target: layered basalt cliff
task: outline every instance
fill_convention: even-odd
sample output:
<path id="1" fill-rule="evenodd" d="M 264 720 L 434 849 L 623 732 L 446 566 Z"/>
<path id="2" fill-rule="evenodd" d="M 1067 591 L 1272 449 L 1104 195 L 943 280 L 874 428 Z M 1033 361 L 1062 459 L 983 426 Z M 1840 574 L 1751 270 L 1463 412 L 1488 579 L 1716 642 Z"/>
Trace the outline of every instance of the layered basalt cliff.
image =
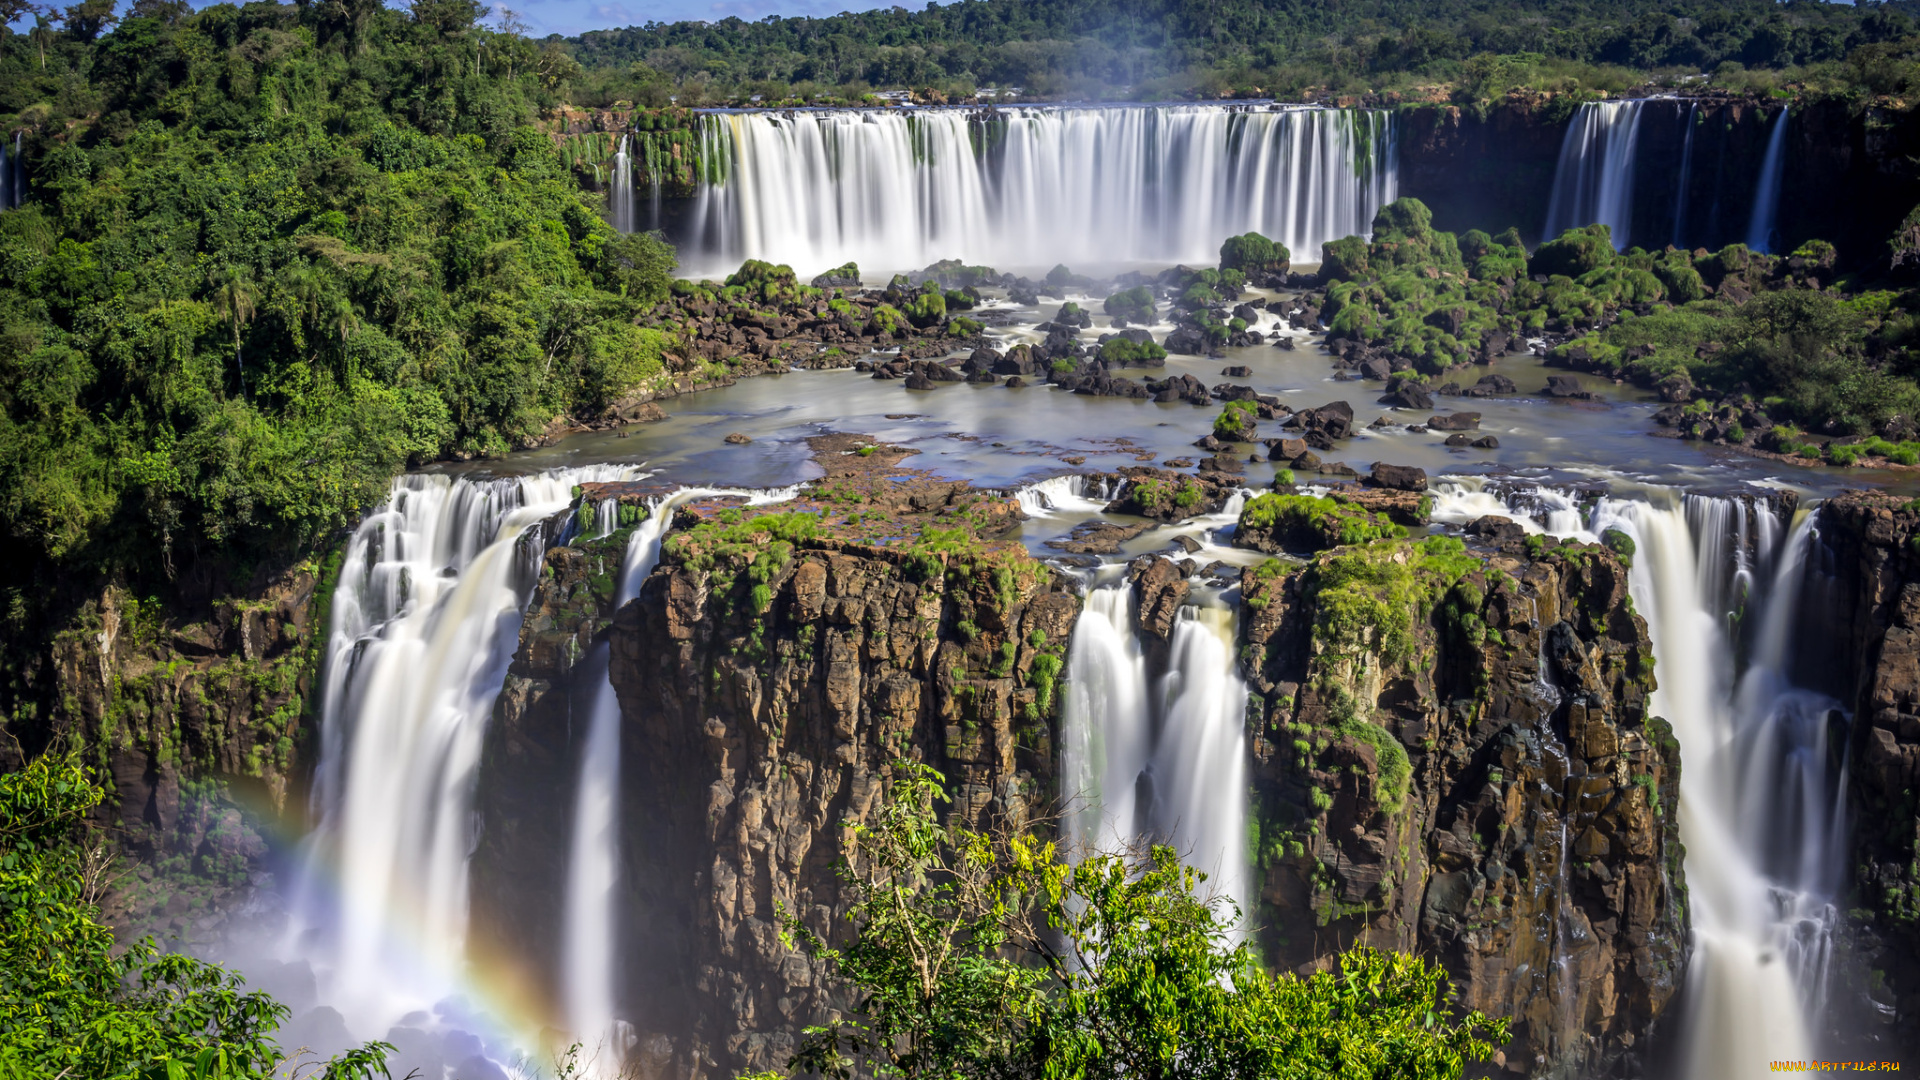
<path id="1" fill-rule="evenodd" d="M 1258 699 L 1251 705 L 1261 944 L 1277 967 L 1313 966 L 1355 941 L 1432 954 L 1445 964 L 1465 1005 L 1515 1021 L 1496 1065 L 1526 1075 L 1636 1074 L 1644 1042 L 1678 989 L 1688 943 L 1678 835 L 1678 748 L 1664 722 L 1646 712 L 1654 668 L 1647 630 L 1628 598 L 1626 567 L 1605 547 L 1509 544 L 1505 551 L 1466 550 L 1457 539 L 1433 538 L 1334 549 L 1301 568 L 1271 561 L 1242 577 L 1246 676 Z"/>
<path id="2" fill-rule="evenodd" d="M 740 1069 L 782 1067 L 798 1029 L 848 1005 L 844 990 L 780 940 L 780 919 L 790 912 L 823 936 L 837 933 L 843 821 L 863 819 L 886 788 L 895 759 L 925 760 L 947 775 L 953 812 L 979 824 L 1044 816 L 1052 806 L 1054 680 L 1079 603 L 1019 547 L 982 539 L 1013 522 L 1014 504 L 955 483 L 881 480 L 902 455 L 887 450 L 861 457 L 829 440 L 815 440 L 830 476 L 794 503 L 744 509 L 733 499 L 684 504 L 655 570 L 613 626 L 611 672 L 623 712 L 623 998 L 644 1021 L 638 1036 L 650 1059 L 689 1077 L 731 1076 Z"/>

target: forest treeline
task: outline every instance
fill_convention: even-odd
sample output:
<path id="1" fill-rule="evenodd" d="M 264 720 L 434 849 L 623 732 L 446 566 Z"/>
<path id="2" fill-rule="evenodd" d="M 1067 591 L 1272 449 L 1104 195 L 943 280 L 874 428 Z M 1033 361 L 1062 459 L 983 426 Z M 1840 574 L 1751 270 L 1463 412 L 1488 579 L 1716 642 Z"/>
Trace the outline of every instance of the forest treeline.
<path id="1" fill-rule="evenodd" d="M 0 544 L 11 579 L 0 613 L 13 640 L 42 592 L 28 587 L 38 568 L 57 566 L 66 577 L 108 570 L 162 586 L 184 567 L 213 555 L 242 576 L 264 555 L 299 549 L 376 502 L 394 474 L 412 463 L 501 452 L 534 441 L 559 417 L 589 413 L 658 372 L 667 336 L 635 319 L 665 296 L 675 256 L 663 242 L 612 230 L 599 195 L 582 190 L 536 118 L 564 98 L 569 61 L 552 47 L 478 25 L 483 8 L 467 0 L 421 0 L 405 13 L 374 3 L 216 5 L 195 13 L 179 2 L 140 0 L 117 22 L 76 9 L 0 41 L 0 110 L 25 149 L 28 199 L 0 215 Z"/>
<path id="2" fill-rule="evenodd" d="M 1024 97 L 1161 98 L 1380 93 L 1438 87 L 1464 99 L 1487 99 L 1519 86 L 1545 90 L 1617 90 L 1647 82 L 1710 84 L 1743 92 L 1794 86 L 1820 93 L 1898 95 L 1918 85 L 1920 5 L 1908 0 L 1853 5 L 1806 0 L 1685 0 L 1657 5 L 1640 0 L 1284 0 L 966 0 L 912 11 L 901 7 L 827 17 L 670 23 L 589 32 L 559 44 L 585 69 L 580 84 L 582 103 L 608 104 L 619 98 L 652 105 L 747 101 L 854 100 L 874 87 L 922 89 L 933 99 L 964 100 L 981 87 L 1019 90 Z"/>

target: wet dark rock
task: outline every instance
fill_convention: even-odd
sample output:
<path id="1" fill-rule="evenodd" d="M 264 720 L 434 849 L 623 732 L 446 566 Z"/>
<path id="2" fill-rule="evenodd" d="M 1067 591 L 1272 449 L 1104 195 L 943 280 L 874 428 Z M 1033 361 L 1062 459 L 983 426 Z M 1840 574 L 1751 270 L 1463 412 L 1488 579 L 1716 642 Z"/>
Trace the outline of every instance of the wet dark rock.
<path id="1" fill-rule="evenodd" d="M 1595 396 L 1584 388 L 1577 377 L 1566 375 L 1549 376 L 1546 387 L 1541 391 L 1548 397 L 1559 399 L 1590 400 Z"/>
<path id="2" fill-rule="evenodd" d="M 1163 346 L 1170 354 L 1199 356 L 1208 354 L 1208 347 L 1204 335 L 1197 330 L 1182 328 L 1174 331 L 1167 336 Z"/>
<path id="3" fill-rule="evenodd" d="M 1289 336 L 1283 335 L 1278 335 L 1274 342 L 1274 346 L 1280 349 L 1288 351 L 1294 351 L 1296 347 L 1295 339 Z"/>
<path id="4" fill-rule="evenodd" d="M 1386 381 L 1392 374 L 1392 369 L 1388 361 L 1382 357 L 1369 357 L 1360 363 L 1358 369 L 1361 376 L 1367 379 Z"/>
<path id="5" fill-rule="evenodd" d="M 1456 412 L 1449 414 L 1438 414 L 1430 417 L 1426 426 L 1432 431 L 1464 431 L 1478 428 L 1481 421 L 1481 414 L 1477 412 Z"/>
<path id="6" fill-rule="evenodd" d="M 1487 515 L 1473 520 L 1467 525 L 1465 531 L 1499 545 L 1522 544 L 1527 536 L 1526 528 L 1508 517 L 1496 515 Z"/>
<path id="7" fill-rule="evenodd" d="M 1232 378 L 1246 378 L 1251 376 L 1251 371 L 1250 367 L 1241 365 L 1235 365 L 1223 368 L 1221 374 L 1224 376 Z"/>
<path id="8" fill-rule="evenodd" d="M 1470 445 L 1474 448 L 1485 449 L 1498 449 L 1500 445 L 1499 441 L 1495 436 L 1487 435 L 1473 441 Z"/>
<path id="9" fill-rule="evenodd" d="M 1463 396 L 1474 397 L 1486 397 L 1510 395 L 1518 392 L 1517 386 L 1511 378 L 1498 374 L 1485 375 L 1471 387 L 1463 391 Z"/>
<path id="10" fill-rule="evenodd" d="M 934 390 L 938 384 L 921 372 L 915 371 L 908 375 L 905 380 L 904 387 L 908 390 Z"/>
<path id="11" fill-rule="evenodd" d="M 1124 525 L 1112 522 L 1096 520 L 1082 523 L 1074 528 L 1067 537 L 1045 541 L 1047 547 L 1073 554 L 1111 555 L 1119 553 L 1120 545 L 1136 537 L 1149 527 L 1145 522 Z"/>
<path id="12" fill-rule="evenodd" d="M 739 445 L 749 444 L 753 441 L 751 437 L 743 433 L 737 432 L 726 435 L 723 441 L 728 444 Z"/>
<path id="13" fill-rule="evenodd" d="M 1200 459 L 1199 470 L 1233 474 L 1239 474 L 1244 472 L 1244 464 L 1231 454 L 1221 454 Z"/>
<path id="14" fill-rule="evenodd" d="M 1427 490 L 1428 480 L 1426 472 L 1418 467 L 1396 465 L 1376 462 L 1372 467 L 1370 482 L 1379 487 L 1410 492 L 1423 492 Z"/>
<path id="15" fill-rule="evenodd" d="M 1380 398 L 1378 403 L 1394 407 L 1422 411 L 1434 408 L 1434 399 L 1423 384 L 1412 381 L 1405 381 L 1396 389 Z"/>
<path id="16" fill-rule="evenodd" d="M 1027 385 L 1025 381 L 1018 375 L 1007 377 L 1005 384 L 1005 388 L 1014 389 L 1021 388 Z"/>
<path id="17" fill-rule="evenodd" d="M 1448 447 L 1466 447 L 1470 445 L 1472 440 L 1466 435 L 1462 433 L 1455 433 L 1447 436 L 1443 444 Z"/>
<path id="18" fill-rule="evenodd" d="M 1210 433 L 1195 441 L 1194 446 L 1201 449 L 1216 453 L 1226 450 L 1228 446 Z"/>

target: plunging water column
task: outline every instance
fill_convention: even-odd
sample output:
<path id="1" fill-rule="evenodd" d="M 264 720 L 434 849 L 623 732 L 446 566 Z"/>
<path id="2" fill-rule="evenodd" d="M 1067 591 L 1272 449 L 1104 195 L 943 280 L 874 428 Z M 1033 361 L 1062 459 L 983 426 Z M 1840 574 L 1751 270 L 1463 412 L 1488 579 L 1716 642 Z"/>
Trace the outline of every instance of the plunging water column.
<path id="1" fill-rule="evenodd" d="M 1250 913 L 1252 900 L 1246 854 L 1246 751 L 1244 728 L 1247 691 L 1238 673 L 1234 641 L 1237 628 L 1230 608 L 1189 605 L 1180 610 L 1169 641 L 1167 669 L 1155 694 L 1133 624 L 1130 586 L 1118 582 L 1091 589 L 1072 636 L 1063 713 L 1062 793 L 1067 802 L 1068 838 L 1075 849 L 1115 852 L 1141 840 L 1172 843 L 1185 861 L 1208 874 L 1210 890 Z"/>
<path id="2" fill-rule="evenodd" d="M 1746 245 L 1755 252 L 1768 253 L 1773 250 L 1779 199 L 1785 166 L 1785 144 L 1790 110 L 1783 107 L 1773 124 L 1757 184 L 1754 204 L 1746 236 Z"/>
<path id="3" fill-rule="evenodd" d="M 1616 249 L 1627 249 L 1633 210 L 1634 163 L 1644 100 L 1594 102 L 1582 104 L 1564 138 L 1555 175 L 1543 239 L 1554 239 L 1566 230 L 1598 223 L 1608 225 Z"/>
<path id="4" fill-rule="evenodd" d="M 705 170 L 686 258 L 729 268 L 745 257 L 785 262 L 807 271 L 853 261 L 875 268 L 912 269 L 946 257 L 1010 268 L 1156 261 L 1212 264 L 1225 237 L 1254 230 L 1286 244 L 1297 261 L 1317 261 L 1322 242 L 1369 231 L 1375 211 L 1398 195 L 1394 122 L 1386 112 L 1292 107 L 1239 109 L 1213 105 L 1002 109 L 985 119 L 967 110 L 847 110 L 710 114 L 702 118 L 699 153 Z"/>
<path id="5" fill-rule="evenodd" d="M 1636 609 L 1647 620 L 1658 684 L 1648 707 L 1669 722 L 1681 748 L 1683 765 L 1679 811 L 1694 947 L 1689 969 L 1681 1076 L 1718 1080 L 1759 1075 L 1774 1060 L 1805 1060 L 1818 1056 L 1815 1036 L 1824 1006 L 1844 832 L 1843 797 L 1828 748 L 1828 723 L 1838 703 L 1792 682 L 1795 621 L 1818 519 L 1810 514 L 1788 533 L 1764 502 L 1658 493 L 1646 500 L 1601 499 L 1583 523 L 1561 506 L 1569 497 L 1544 490 L 1497 498 L 1477 484 L 1447 482 L 1436 487 L 1435 519 L 1458 524 L 1487 512 L 1503 513 L 1533 531 L 1545 531 L 1592 541 L 1617 528 L 1635 543 L 1629 586 Z"/>
<path id="6" fill-rule="evenodd" d="M 601 466 L 498 481 L 415 474 L 397 479 L 386 504 L 367 516 L 349 544 L 333 602 L 322 702 L 321 752 L 313 801 L 319 821 L 305 847 L 297 905 L 298 952 L 314 966 L 322 1001 L 338 1010 L 355 1037 L 380 1037 L 405 1014 L 441 1007 L 442 1021 L 480 1030 L 493 1057 L 512 1052 L 511 1020 L 500 1015 L 451 1018 L 444 1003 L 475 991 L 466 956 L 467 876 L 476 770 L 484 732 L 513 648 L 525 601 L 538 573 L 545 539 L 523 535 L 540 521 L 567 508 L 575 484 L 633 478 L 631 467 Z"/>

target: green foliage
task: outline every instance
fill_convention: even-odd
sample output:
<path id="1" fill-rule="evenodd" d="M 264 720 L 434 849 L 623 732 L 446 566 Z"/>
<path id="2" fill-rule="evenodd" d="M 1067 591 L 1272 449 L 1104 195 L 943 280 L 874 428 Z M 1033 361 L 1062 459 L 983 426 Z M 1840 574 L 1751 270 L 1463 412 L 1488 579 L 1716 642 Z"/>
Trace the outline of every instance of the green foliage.
<path id="1" fill-rule="evenodd" d="M 100 922 L 95 900 L 108 869 L 108 852 L 84 821 L 104 795 L 75 756 L 42 755 L 18 771 L 0 775 L 0 1075 L 11 1077 L 83 1076 L 103 1080 L 154 1080 L 193 1077 L 223 1080 L 260 1080 L 283 1074 L 273 1033 L 288 1011 L 263 993 L 246 991 L 240 976 L 181 954 L 163 954 L 149 938 L 117 950 L 111 930 Z M 386 1075 L 383 1044 L 373 1044 L 338 1057 L 316 1071 L 325 1080 L 365 1080 Z"/>
<path id="2" fill-rule="evenodd" d="M 1166 359 L 1167 354 L 1164 348 L 1154 341 L 1136 342 L 1127 338 L 1115 336 L 1102 343 L 1099 350 L 1099 357 L 1110 365 L 1127 366 Z"/>
<path id="3" fill-rule="evenodd" d="M 924 765 L 899 761 L 891 796 L 867 823 L 848 822 L 851 857 L 842 870 L 850 927 L 839 948 L 790 915 L 785 933 L 855 989 L 849 1018 L 806 1031 L 789 1065 L 797 1074 L 968 1077 L 1039 1075 L 1109 1080 L 1142 1075 L 1210 1080 L 1249 1076 L 1457 1078 L 1468 1060 L 1485 1060 L 1506 1036 L 1506 1022 L 1451 1011 L 1445 974 L 1415 957 L 1357 947 L 1340 956 L 1338 970 L 1302 977 L 1265 973 L 1247 945 L 1229 944 L 1238 912 L 1197 892 L 1204 876 L 1179 864 L 1170 847 L 1129 854 L 1078 851 L 1070 864 L 1053 843 L 1025 833 L 994 837 L 937 817 L 944 778 Z"/>
<path id="4" fill-rule="evenodd" d="M 1103 309 L 1107 315 L 1134 323 L 1149 324 L 1155 320 L 1155 301 L 1152 291 L 1144 286 L 1136 286 L 1108 296 L 1103 303 Z"/>
<path id="5" fill-rule="evenodd" d="M 1270 272 L 1283 270 L 1290 261 L 1290 253 L 1284 245 L 1269 239 L 1258 233 L 1249 233 L 1229 238 L 1221 244 L 1219 270 L 1229 270 Z"/>
<path id="6" fill-rule="evenodd" d="M 1256 403 L 1249 400 L 1234 400 L 1226 403 L 1213 425 L 1213 434 L 1217 439 L 1230 442 L 1246 442 L 1254 439 L 1258 411 Z"/>
<path id="7" fill-rule="evenodd" d="M 1405 527 L 1355 504 L 1331 498 L 1269 492 L 1257 496 L 1244 505 L 1237 526 L 1244 532 L 1258 531 L 1270 534 L 1278 544 L 1289 550 L 1309 552 L 1335 546 L 1365 544 L 1376 540 L 1402 538 L 1408 535 Z"/>
<path id="8" fill-rule="evenodd" d="M 0 220 L 0 509 L 13 562 L 128 567 L 157 576 L 190 551 L 301 548 L 378 499 L 397 470 L 452 453 L 489 455 L 534 442 L 557 416 L 598 408 L 661 375 L 668 336 L 635 320 L 666 296 L 674 252 L 654 237 L 616 234 L 537 121 L 576 66 L 555 48 L 474 25 L 475 7 L 406 11 L 265 5 L 189 11 L 146 7 L 88 38 L 0 36 L 0 112 L 26 110 L 32 202 Z"/>
<path id="9" fill-rule="evenodd" d="M 1366 240 L 1356 236 L 1350 236 L 1334 241 L 1324 242 L 1322 246 L 1322 259 L 1319 271 L 1320 279 L 1324 282 L 1350 281 L 1367 276 L 1369 272 L 1368 251 Z"/>
<path id="10" fill-rule="evenodd" d="M 1559 237 L 1542 244 L 1532 255 L 1532 268 L 1535 273 L 1577 279 L 1589 273 L 1613 265 L 1615 253 L 1609 227 L 1602 223 L 1567 230 Z"/>

